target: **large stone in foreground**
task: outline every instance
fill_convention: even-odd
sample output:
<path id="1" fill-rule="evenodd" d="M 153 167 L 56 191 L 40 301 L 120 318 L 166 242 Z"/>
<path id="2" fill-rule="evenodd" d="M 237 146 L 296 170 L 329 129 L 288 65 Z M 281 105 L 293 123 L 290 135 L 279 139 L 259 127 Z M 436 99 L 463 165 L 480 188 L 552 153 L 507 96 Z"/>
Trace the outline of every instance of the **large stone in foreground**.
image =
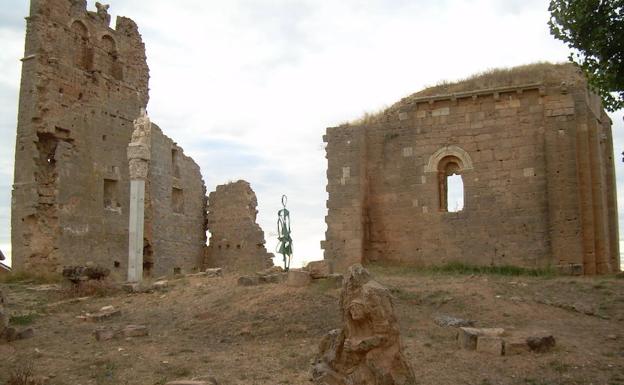
<path id="1" fill-rule="evenodd" d="M 392 298 L 388 290 L 370 277 L 369 272 L 357 263 L 350 267 L 344 281 L 340 301 L 340 307 L 342 312 L 343 328 L 330 331 L 321 342 L 312 369 L 313 382 L 318 385 L 408 385 L 416 383 L 412 370 L 402 352 L 398 322 L 393 309 Z"/>

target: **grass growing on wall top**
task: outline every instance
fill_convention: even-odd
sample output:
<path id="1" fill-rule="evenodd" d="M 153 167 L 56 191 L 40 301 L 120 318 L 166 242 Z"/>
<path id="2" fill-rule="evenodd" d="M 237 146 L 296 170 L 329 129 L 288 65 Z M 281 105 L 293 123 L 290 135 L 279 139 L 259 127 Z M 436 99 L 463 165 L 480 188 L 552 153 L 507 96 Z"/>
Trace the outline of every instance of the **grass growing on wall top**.
<path id="1" fill-rule="evenodd" d="M 547 268 L 541 269 L 531 269 L 514 266 L 505 265 L 499 266 L 480 266 L 467 264 L 459 262 L 453 262 L 439 266 L 423 267 L 402 265 L 398 264 L 390 265 L 371 264 L 366 266 L 373 272 L 402 275 L 403 274 L 435 274 L 458 275 L 489 275 L 512 276 L 552 277 L 557 275 L 556 270 Z"/>

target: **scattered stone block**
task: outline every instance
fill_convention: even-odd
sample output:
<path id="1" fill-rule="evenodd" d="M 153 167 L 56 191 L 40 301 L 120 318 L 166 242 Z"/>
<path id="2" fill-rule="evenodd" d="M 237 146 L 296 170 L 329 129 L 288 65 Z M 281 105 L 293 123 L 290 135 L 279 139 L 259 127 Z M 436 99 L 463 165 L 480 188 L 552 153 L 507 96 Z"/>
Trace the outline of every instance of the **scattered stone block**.
<path id="1" fill-rule="evenodd" d="M 259 276 L 259 282 L 262 283 L 279 283 L 284 282 L 285 278 L 286 280 L 286 275 L 282 273 L 278 273 L 274 274 L 270 274 L 264 275 Z"/>
<path id="2" fill-rule="evenodd" d="M 444 327 L 473 327 L 476 321 L 471 320 L 467 320 L 446 315 L 441 315 L 434 318 L 434 323 L 439 326 Z"/>
<path id="3" fill-rule="evenodd" d="M 458 343 L 461 348 L 468 350 L 476 350 L 477 346 L 477 342 L 478 338 L 482 336 L 489 337 L 502 337 L 505 333 L 504 329 L 500 328 L 480 328 L 464 327 L 460 327 L 458 333 Z"/>
<path id="4" fill-rule="evenodd" d="M 221 268 L 209 268 L 205 270 L 206 275 L 210 278 L 215 277 L 222 277 L 223 275 L 223 269 Z"/>
<path id="5" fill-rule="evenodd" d="M 504 355 L 508 356 L 517 355 L 528 353 L 530 349 L 527 343 L 526 338 L 518 337 L 513 337 L 505 340 L 504 349 Z"/>
<path id="6" fill-rule="evenodd" d="M 305 269 L 309 272 L 311 278 L 314 279 L 325 278 L 329 276 L 332 272 L 331 265 L 329 261 L 325 260 L 321 260 L 319 261 L 315 261 L 308 263 Z"/>
<path id="7" fill-rule="evenodd" d="M 476 351 L 490 354 L 499 356 L 503 355 L 504 349 L 504 343 L 502 338 L 498 337 L 478 336 L 477 341 L 476 347 Z"/>
<path id="8" fill-rule="evenodd" d="M 149 335 L 149 331 L 146 325 L 129 325 L 120 330 L 120 334 L 124 336 L 123 337 L 127 338 L 134 337 L 140 337 L 147 336 Z"/>
<path id="9" fill-rule="evenodd" d="M 115 330 L 108 328 L 97 328 L 94 332 L 95 337 L 97 341 L 106 341 L 111 340 L 116 337 L 115 336 L 116 333 Z"/>
<path id="10" fill-rule="evenodd" d="M 341 288 L 343 284 L 343 276 L 342 274 L 334 273 L 335 274 L 330 274 L 326 279 L 331 282 L 332 282 L 332 286 L 336 288 Z"/>
<path id="11" fill-rule="evenodd" d="M 112 306 L 105 306 L 95 313 L 87 313 L 82 317 L 80 317 L 89 322 L 101 322 L 112 318 L 120 315 L 121 311 L 116 309 Z"/>
<path id="12" fill-rule="evenodd" d="M 301 270 L 289 270 L 288 274 L 287 283 L 288 286 L 297 287 L 301 287 L 309 285 L 311 282 L 311 278 L 309 272 Z"/>
<path id="13" fill-rule="evenodd" d="M 534 352 L 542 353 L 550 351 L 556 345 L 556 341 L 554 337 L 550 334 L 537 334 L 539 335 L 534 335 L 527 338 L 526 342 L 530 350 Z"/>
<path id="14" fill-rule="evenodd" d="M 241 286 L 254 286 L 260 284 L 260 277 L 258 276 L 242 276 L 238 278 L 238 285 Z"/>
<path id="15" fill-rule="evenodd" d="M 165 290 L 169 285 L 169 281 L 167 280 L 161 280 L 154 282 L 152 286 L 154 290 Z"/>

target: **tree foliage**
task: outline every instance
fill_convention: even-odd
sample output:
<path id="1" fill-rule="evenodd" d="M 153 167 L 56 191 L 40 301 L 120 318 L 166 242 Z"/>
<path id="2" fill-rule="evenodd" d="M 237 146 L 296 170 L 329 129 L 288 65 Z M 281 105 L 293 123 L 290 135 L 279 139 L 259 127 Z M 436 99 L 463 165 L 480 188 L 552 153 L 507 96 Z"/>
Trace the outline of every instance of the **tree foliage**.
<path id="1" fill-rule="evenodd" d="M 549 8 L 551 16 L 548 23 L 552 36 L 566 43 L 572 50 L 569 59 L 579 65 L 585 72 L 588 78 L 590 86 L 600 95 L 607 110 L 614 111 L 624 107 L 624 0 L 551 0 Z"/>

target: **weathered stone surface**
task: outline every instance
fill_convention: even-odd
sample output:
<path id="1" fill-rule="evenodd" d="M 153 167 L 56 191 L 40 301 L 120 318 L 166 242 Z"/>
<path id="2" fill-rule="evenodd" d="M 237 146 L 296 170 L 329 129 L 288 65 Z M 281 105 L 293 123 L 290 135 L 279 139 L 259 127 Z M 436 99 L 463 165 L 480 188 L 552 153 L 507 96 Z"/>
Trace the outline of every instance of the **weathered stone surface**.
<path id="1" fill-rule="evenodd" d="M 345 385 L 349 384 L 370 385 L 408 385 L 416 383 L 413 372 L 402 352 L 398 322 L 394 313 L 392 297 L 387 289 L 372 279 L 367 270 L 360 265 L 353 265 L 349 270 L 345 278 L 340 300 L 344 328 L 331 331 L 322 340 L 312 368 L 313 383 L 321 385 Z"/>
<path id="2" fill-rule="evenodd" d="M 216 190 L 210 193 L 208 200 L 208 229 L 211 235 L 209 245 L 206 250 L 205 265 L 212 267 L 223 267 L 227 270 L 241 272 L 252 272 L 264 269 L 273 265 L 273 254 L 267 252 L 265 245 L 264 233 L 256 222 L 257 212 L 257 201 L 256 196 L 248 182 L 241 180 L 235 182 L 217 186 Z"/>
<path id="3" fill-rule="evenodd" d="M 434 321 L 438 326 L 447 327 L 473 327 L 476 321 L 471 320 L 467 320 L 446 315 L 435 316 Z"/>
<path id="4" fill-rule="evenodd" d="M 14 269 L 60 273 L 63 265 L 84 265 L 90 261 L 111 270 L 111 276 L 118 280 L 126 279 L 128 249 L 129 171 L 145 174 L 147 169 L 127 164 L 127 148 L 132 136 L 133 122 L 147 105 L 149 75 L 144 46 L 136 24 L 128 18 L 118 16 L 114 29 L 108 25 L 109 15 L 102 5 L 96 13 L 87 11 L 85 2 L 61 0 L 33 0 L 27 25 L 17 130 L 14 181 L 12 201 L 12 252 Z M 198 165 L 153 123 L 148 145 L 130 153 L 138 159 L 151 158 L 149 176 L 146 184 L 144 266 L 146 276 L 171 274 L 175 271 L 189 272 L 202 267 L 206 240 L 205 231 L 206 191 Z"/>
<path id="5" fill-rule="evenodd" d="M 120 330 L 120 334 L 124 337 L 126 338 L 135 337 L 141 337 L 149 335 L 149 331 L 146 325 L 128 325 Z"/>
<path id="6" fill-rule="evenodd" d="M 115 330 L 110 328 L 99 328 L 94 331 L 94 335 L 97 341 L 105 341 L 112 340 L 116 335 L 117 334 Z"/>
<path id="7" fill-rule="evenodd" d="M 332 272 L 331 265 L 329 261 L 325 260 L 315 261 L 308 263 L 305 269 L 310 273 L 310 277 L 314 279 L 323 278 L 328 277 Z"/>
<path id="8" fill-rule="evenodd" d="M 503 355 L 504 349 L 504 342 L 502 338 L 498 337 L 482 336 L 477 337 L 476 351 L 500 356 Z"/>
<path id="9" fill-rule="evenodd" d="M 94 280 L 102 280 L 110 275 L 110 269 L 101 266 L 93 265 L 88 265 L 84 266 L 67 266 L 63 268 L 62 275 L 68 280 L 74 283 L 77 283 L 81 281 Z"/>
<path id="10" fill-rule="evenodd" d="M 112 306 L 105 306 L 98 311 L 94 313 L 87 313 L 83 316 L 80 316 L 80 318 L 86 321 L 91 322 L 100 322 L 105 321 L 114 317 L 121 315 L 121 310 L 116 309 Z"/>
<path id="11" fill-rule="evenodd" d="M 120 328 L 101 327 L 94 330 L 94 335 L 97 341 L 106 341 L 114 339 L 127 338 L 131 338 L 147 336 L 149 335 L 149 331 L 146 325 L 128 325 L 126 327 Z"/>
<path id="12" fill-rule="evenodd" d="M 535 352 L 542 353 L 549 351 L 556 346 L 556 341 L 554 337 L 550 334 L 536 334 L 538 335 L 533 335 L 527 338 L 526 342 L 530 350 Z"/>
<path id="13" fill-rule="evenodd" d="M 507 357 L 508 356 L 524 354 L 530 352 L 529 344 L 528 346 L 526 338 L 518 337 L 505 338 L 504 353 Z"/>
<path id="14" fill-rule="evenodd" d="M 428 89 L 405 98 L 381 113 L 358 122 L 327 128 L 326 136 L 328 209 L 326 238 L 322 243 L 325 259 L 333 261 L 336 271 L 343 271 L 352 264 L 364 261 L 395 262 L 431 265 L 459 262 L 482 265 L 503 264 L 533 268 L 551 266 L 553 260 L 570 273 L 601 274 L 619 271 L 618 227 L 611 122 L 601 106 L 598 95 L 587 92 L 587 81 L 573 65 L 545 65 L 505 70 L 505 76 L 487 74 L 465 82 Z M 454 208 L 448 201 L 448 176 L 460 175 L 463 182 L 464 205 L 460 213 L 448 212 Z"/>
<path id="15" fill-rule="evenodd" d="M 223 269 L 221 268 L 209 268 L 205 270 L 207 277 L 222 277 L 223 275 Z"/>
<path id="16" fill-rule="evenodd" d="M 292 269 L 288 271 L 287 281 L 286 282 L 288 286 L 297 287 L 301 287 L 309 285 L 311 281 L 310 273 L 306 271 L 300 270 Z"/>
<path id="17" fill-rule="evenodd" d="M 468 350 L 476 350 L 477 348 L 478 339 L 482 336 L 492 338 L 497 337 L 501 337 L 505 334 L 505 330 L 501 328 L 480 328 L 464 327 L 460 327 L 458 331 L 458 343 L 461 348 Z"/>

